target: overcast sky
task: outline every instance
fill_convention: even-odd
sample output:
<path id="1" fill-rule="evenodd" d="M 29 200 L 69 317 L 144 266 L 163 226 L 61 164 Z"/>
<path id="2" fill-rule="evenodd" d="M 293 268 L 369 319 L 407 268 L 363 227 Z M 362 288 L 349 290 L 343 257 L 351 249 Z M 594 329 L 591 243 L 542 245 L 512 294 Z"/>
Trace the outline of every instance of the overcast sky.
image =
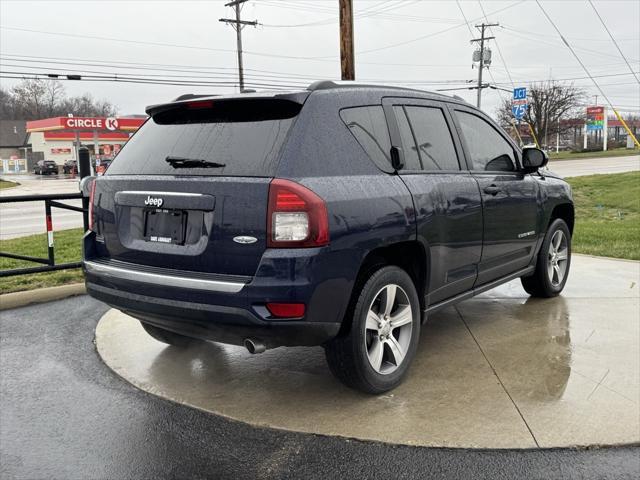
<path id="1" fill-rule="evenodd" d="M 2 72 L 65 73 L 130 76 L 145 81 L 230 82 L 208 86 L 168 85 L 81 81 L 64 83 L 69 94 L 91 93 L 94 97 L 115 103 L 121 114 L 143 113 L 145 105 L 166 101 L 184 93 L 222 93 L 237 90 L 236 36 L 233 28 L 217 20 L 234 14 L 222 0 L 179 1 L 171 0 L 110 1 L 0 0 Z M 397 82 L 431 90 L 453 88 L 477 78 L 477 70 L 472 68 L 471 33 L 463 18 L 462 9 L 476 38 L 479 32 L 472 26 L 483 20 L 483 8 L 489 21 L 501 24 L 491 32 L 498 40 L 489 42 L 494 60 L 484 79 L 512 89 L 509 72 L 516 87 L 535 81 L 585 77 L 584 72 L 534 1 L 478 1 L 382 0 L 354 0 L 355 19 L 356 79 L 363 81 Z M 338 0 L 249 0 L 242 9 L 243 20 L 258 20 L 262 25 L 243 29 L 247 82 L 263 85 L 305 86 L 315 79 L 339 79 Z M 640 87 L 587 1 L 541 1 L 545 9 L 614 104 L 626 111 L 640 111 Z M 640 0 L 593 2 L 635 72 L 640 72 Z M 502 95 L 510 98 L 510 93 L 486 89 L 483 93 L 483 109 L 492 114 Z M 597 93 L 590 80 L 576 79 L 574 84 L 585 87 L 591 95 Z M 475 91 L 462 90 L 454 92 L 475 104 Z M 20 80 L 1 78 L 2 87 L 9 88 Z"/>

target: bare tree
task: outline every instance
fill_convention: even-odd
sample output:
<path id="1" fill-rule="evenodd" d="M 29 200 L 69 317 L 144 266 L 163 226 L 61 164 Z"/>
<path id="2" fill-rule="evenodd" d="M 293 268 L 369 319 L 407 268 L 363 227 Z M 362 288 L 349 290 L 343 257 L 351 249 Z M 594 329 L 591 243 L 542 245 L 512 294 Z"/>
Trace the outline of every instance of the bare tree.
<path id="1" fill-rule="evenodd" d="M 46 88 L 43 80 L 25 80 L 10 91 L 18 108 L 22 115 L 32 118 L 42 118 L 45 114 L 44 108 L 46 101 Z"/>
<path id="2" fill-rule="evenodd" d="M 65 91 L 63 86 L 60 81 L 55 80 L 46 82 L 45 87 L 45 96 L 46 116 L 54 116 L 56 113 L 56 108 L 61 102 L 65 96 Z"/>
<path id="3" fill-rule="evenodd" d="M 9 91 L 4 89 L 5 88 L 0 87 L 0 119 L 13 119 L 17 118 L 16 113 L 16 105 L 14 99 L 12 95 Z"/>
<path id="4" fill-rule="evenodd" d="M 555 138 L 556 132 L 561 134 L 574 127 L 562 125 L 561 120 L 572 118 L 584 118 L 583 106 L 586 92 L 572 84 L 551 81 L 547 82 L 534 84 L 528 88 L 528 109 L 522 119 L 531 126 L 539 142 L 546 146 L 548 139 Z M 500 124 L 506 128 L 513 124 L 512 101 L 506 98 L 497 109 L 497 117 Z"/>
<path id="5" fill-rule="evenodd" d="M 68 97 L 62 83 L 56 80 L 33 79 L 35 80 L 25 80 L 10 90 L 0 89 L 0 117 L 4 119 L 30 120 L 55 116 L 65 116 L 70 113 L 79 116 L 113 116 L 117 114 L 117 108 L 109 102 L 96 100 L 88 93 L 78 96 Z"/>

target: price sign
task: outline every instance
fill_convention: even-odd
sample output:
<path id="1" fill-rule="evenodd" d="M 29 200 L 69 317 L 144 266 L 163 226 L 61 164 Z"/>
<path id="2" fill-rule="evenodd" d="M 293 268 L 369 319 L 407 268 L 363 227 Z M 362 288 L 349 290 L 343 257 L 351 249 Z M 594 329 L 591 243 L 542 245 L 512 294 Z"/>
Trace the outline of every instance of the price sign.
<path id="1" fill-rule="evenodd" d="M 598 106 L 594 107 L 587 107 L 587 118 L 586 122 L 587 126 L 587 131 L 594 131 L 603 130 L 604 124 L 604 107 Z"/>

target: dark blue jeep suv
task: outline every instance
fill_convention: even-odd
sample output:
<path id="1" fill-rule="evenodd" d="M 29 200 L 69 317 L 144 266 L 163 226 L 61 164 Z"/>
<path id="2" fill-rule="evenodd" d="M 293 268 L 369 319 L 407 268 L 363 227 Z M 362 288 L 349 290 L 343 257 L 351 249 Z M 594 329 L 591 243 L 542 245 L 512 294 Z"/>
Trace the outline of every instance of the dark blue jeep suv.
<path id="1" fill-rule="evenodd" d="M 89 231 L 84 238 L 84 268 L 88 293 L 138 319 L 151 336 L 170 345 L 185 346 L 196 338 L 243 345 L 253 354 L 279 346 L 324 346 L 331 371 L 347 385 L 373 394 L 399 385 L 416 353 L 421 324 L 433 312 L 519 277 L 528 294 L 548 298 L 562 291 L 569 272 L 574 210 L 569 185 L 545 169 L 546 155 L 538 149 L 521 149 L 487 115 L 459 99 L 411 89 L 317 81 L 304 91 L 249 93 L 225 96 L 184 96 L 170 103 L 148 107 L 149 120 L 127 143 L 104 176 L 92 182 Z"/>

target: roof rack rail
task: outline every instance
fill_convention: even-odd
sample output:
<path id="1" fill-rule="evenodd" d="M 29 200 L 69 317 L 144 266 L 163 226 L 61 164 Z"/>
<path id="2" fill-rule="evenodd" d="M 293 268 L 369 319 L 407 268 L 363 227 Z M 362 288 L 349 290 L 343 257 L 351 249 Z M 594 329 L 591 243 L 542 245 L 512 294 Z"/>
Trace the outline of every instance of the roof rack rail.
<path id="1" fill-rule="evenodd" d="M 360 83 L 356 81 L 345 81 L 321 80 L 312 83 L 306 89 L 310 91 L 335 89 L 346 88 L 377 88 L 404 91 L 411 91 L 430 94 L 450 99 L 453 98 L 460 101 L 467 102 L 463 99 L 455 95 L 451 96 L 438 92 L 434 92 L 415 88 L 384 84 Z"/>
<path id="2" fill-rule="evenodd" d="M 356 81 L 347 81 L 322 80 L 311 83 L 306 89 L 311 91 L 346 88 L 379 88 L 403 90 L 410 90 L 424 92 L 424 90 L 415 89 L 407 87 L 398 86 L 382 84 L 364 83 L 360 83 Z"/>

